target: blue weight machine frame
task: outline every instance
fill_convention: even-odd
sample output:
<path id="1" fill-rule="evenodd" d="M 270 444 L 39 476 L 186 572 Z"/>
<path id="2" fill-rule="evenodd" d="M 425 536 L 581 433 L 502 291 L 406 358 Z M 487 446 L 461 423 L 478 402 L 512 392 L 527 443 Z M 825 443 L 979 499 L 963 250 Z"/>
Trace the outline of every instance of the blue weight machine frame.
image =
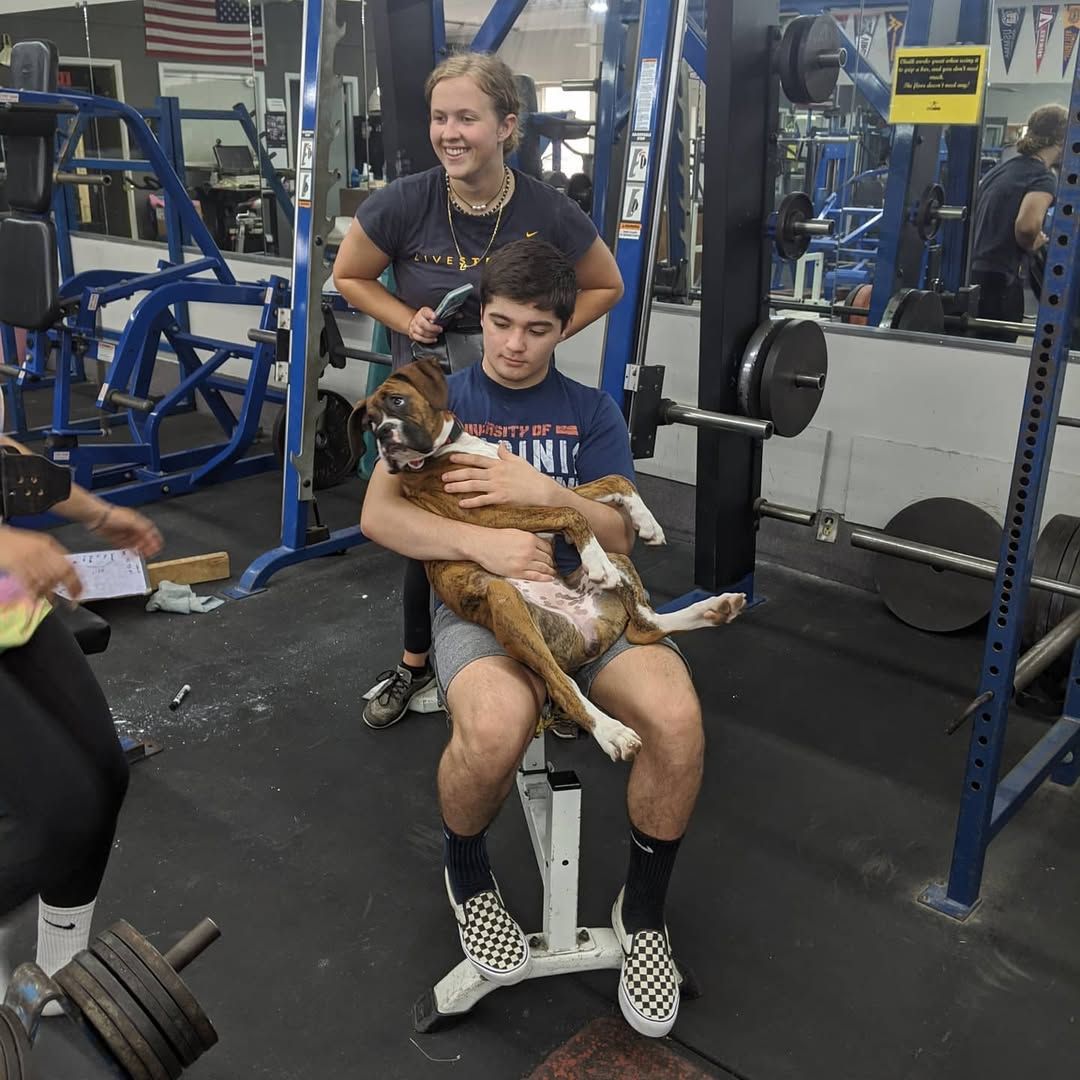
<path id="1" fill-rule="evenodd" d="M 54 185 L 53 210 L 64 282 L 59 296 L 64 314 L 52 334 L 58 346 L 50 435 L 54 460 L 70 465 L 78 482 L 118 504 L 133 505 L 189 491 L 202 484 L 253 475 L 278 465 L 272 452 L 245 457 L 255 437 L 263 402 L 282 399 L 267 387 L 274 349 L 264 344 L 242 345 L 191 334 L 187 319 L 187 303 L 257 307 L 262 329 L 276 327 L 278 309 L 288 303 L 288 284 L 278 276 L 254 284 L 238 282 L 191 202 L 173 162 L 181 154 L 178 103 L 159 99 L 158 118 L 166 137 L 163 147 L 137 109 L 112 99 L 83 94 L 10 91 L 7 106 L 52 110 L 71 119 L 57 161 L 57 170 L 85 168 L 114 172 L 152 172 L 161 183 L 169 210 L 169 258 L 152 274 L 134 274 L 111 270 L 92 270 L 74 275 L 70 243 L 69 194 L 61 183 Z M 119 339 L 97 402 L 107 425 L 126 419 L 116 411 L 124 407 L 133 442 L 127 444 L 90 446 L 77 444 L 98 420 L 71 421 L 70 390 L 75 377 L 76 341 L 88 355 L 99 347 L 98 318 L 108 304 L 127 299 L 144 292 Z M 174 454 L 162 454 L 158 437 L 164 417 L 190 409 L 198 391 L 225 433 L 226 441 Z M 124 121 L 143 158 L 132 160 L 72 157 L 81 128 L 96 115 Z M 152 374 L 163 338 L 176 356 L 181 372 L 180 384 L 158 400 L 150 398 Z M 252 366 L 243 385 L 216 374 L 232 358 L 248 360 Z M 184 244 L 191 241 L 203 256 L 185 263 Z M 243 395 L 238 417 L 222 395 Z M 211 353 L 207 361 L 198 352 Z"/>

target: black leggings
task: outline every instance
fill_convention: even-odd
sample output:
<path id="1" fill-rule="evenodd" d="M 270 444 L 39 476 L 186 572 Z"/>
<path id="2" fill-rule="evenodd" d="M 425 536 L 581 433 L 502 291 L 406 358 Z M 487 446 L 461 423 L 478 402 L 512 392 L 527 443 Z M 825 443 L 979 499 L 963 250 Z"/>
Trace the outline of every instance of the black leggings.
<path id="1" fill-rule="evenodd" d="M 403 638 L 405 651 L 417 653 L 426 653 L 430 651 L 431 645 L 430 585 L 427 578 L 423 561 L 408 559 L 404 574 L 402 603 L 403 613 Z"/>
<path id="2" fill-rule="evenodd" d="M 27 645 L 0 652 L 0 803 L 5 817 L 0 818 L 0 916 L 39 893 L 47 904 L 63 908 L 82 906 L 96 897 L 105 871 L 128 782 L 128 764 L 121 749 L 103 693 L 71 632 L 54 616 L 47 617 Z"/>

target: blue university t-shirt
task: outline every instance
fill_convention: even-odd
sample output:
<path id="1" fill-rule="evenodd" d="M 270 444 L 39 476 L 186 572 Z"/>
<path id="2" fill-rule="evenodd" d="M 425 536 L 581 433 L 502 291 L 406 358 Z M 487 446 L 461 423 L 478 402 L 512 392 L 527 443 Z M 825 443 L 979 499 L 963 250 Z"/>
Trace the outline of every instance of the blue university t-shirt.
<path id="1" fill-rule="evenodd" d="M 583 385 L 557 371 L 553 364 L 543 382 L 526 389 L 508 389 L 488 378 L 480 362 L 449 377 L 449 407 L 468 433 L 491 443 L 505 443 L 512 452 L 569 489 L 614 473 L 636 482 L 626 423 L 614 400 L 604 391 Z M 566 575 L 580 564 L 575 550 L 559 538 L 556 543 L 556 559 L 560 573 Z"/>

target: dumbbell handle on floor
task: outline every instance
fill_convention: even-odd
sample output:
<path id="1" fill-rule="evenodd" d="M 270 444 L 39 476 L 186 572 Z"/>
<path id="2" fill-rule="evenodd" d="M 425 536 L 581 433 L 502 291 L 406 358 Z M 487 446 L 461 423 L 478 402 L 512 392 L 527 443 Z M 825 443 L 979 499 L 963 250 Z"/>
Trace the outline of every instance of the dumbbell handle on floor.
<path id="1" fill-rule="evenodd" d="M 219 927 L 209 918 L 204 918 L 201 922 L 181 939 L 163 957 L 178 974 L 222 935 Z"/>

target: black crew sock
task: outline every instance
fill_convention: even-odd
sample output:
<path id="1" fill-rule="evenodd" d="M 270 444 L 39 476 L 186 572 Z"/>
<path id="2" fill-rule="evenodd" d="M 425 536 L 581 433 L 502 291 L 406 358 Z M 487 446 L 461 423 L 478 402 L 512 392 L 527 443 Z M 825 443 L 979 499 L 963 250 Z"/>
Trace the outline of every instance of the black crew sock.
<path id="1" fill-rule="evenodd" d="M 622 907 L 623 929 L 630 935 L 641 929 L 663 930 L 664 926 L 664 909 L 667 891 L 681 838 L 669 841 L 659 840 L 649 836 L 631 825 L 631 851 Z"/>
<path id="2" fill-rule="evenodd" d="M 421 666 L 416 666 L 408 664 L 402 661 L 399 666 L 410 673 L 415 681 L 419 678 L 431 673 L 431 667 L 430 660 Z"/>
<path id="3" fill-rule="evenodd" d="M 455 833 L 443 821 L 444 849 L 444 865 L 447 869 L 452 892 L 459 905 L 482 892 L 495 889 L 486 844 L 487 829 L 473 836 L 464 837 Z"/>

